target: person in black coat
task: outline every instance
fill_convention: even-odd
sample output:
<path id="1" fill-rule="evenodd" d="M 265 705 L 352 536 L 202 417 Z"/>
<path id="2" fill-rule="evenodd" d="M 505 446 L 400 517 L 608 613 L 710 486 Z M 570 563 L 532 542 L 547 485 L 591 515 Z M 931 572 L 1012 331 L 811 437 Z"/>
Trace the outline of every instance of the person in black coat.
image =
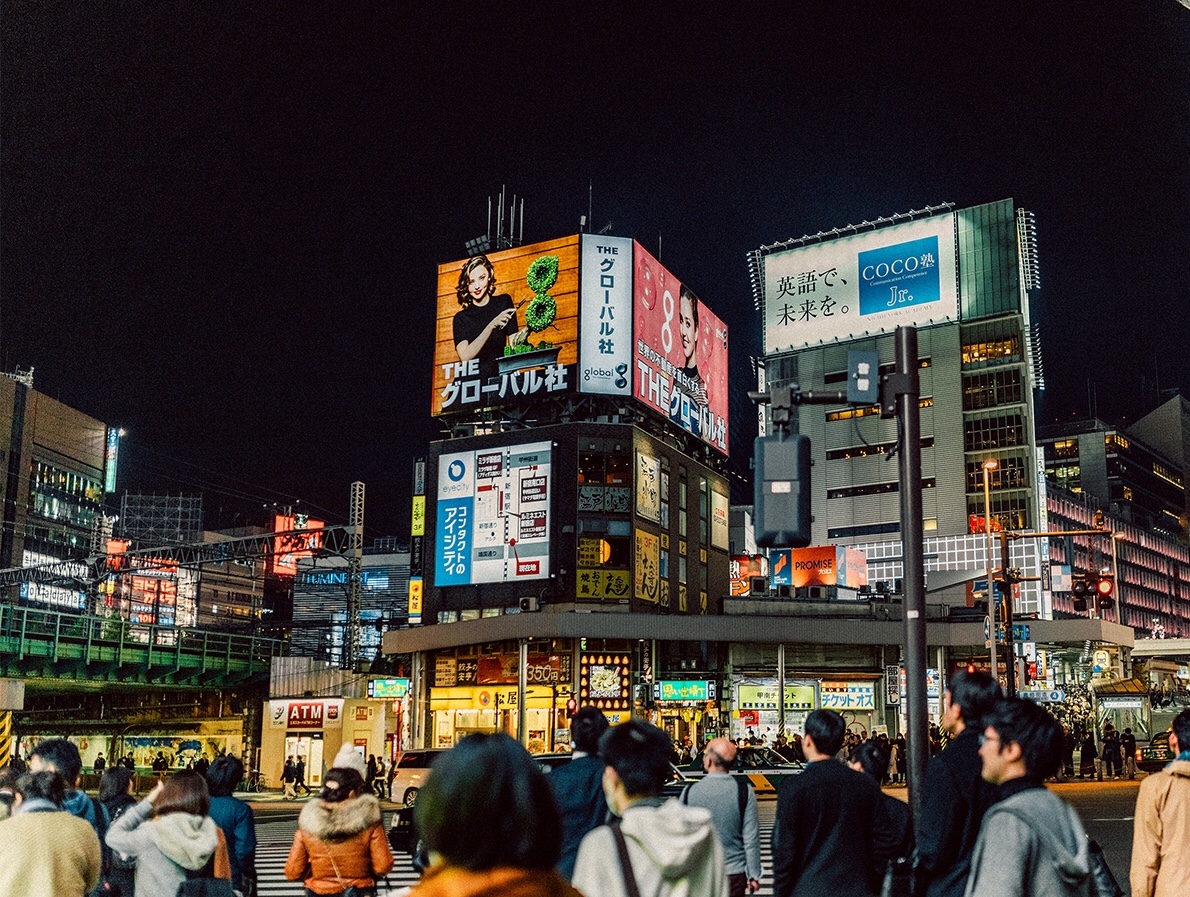
<path id="1" fill-rule="evenodd" d="M 922 792 L 921 816 L 917 824 L 917 849 L 920 862 L 920 873 L 926 882 L 926 897 L 963 897 L 969 872 L 971 856 L 985 812 L 998 800 L 998 788 L 982 779 L 982 761 L 979 755 L 979 737 L 983 730 L 982 718 L 993 709 L 1000 692 L 998 684 L 987 673 L 959 671 L 953 677 L 945 694 L 946 708 L 940 723 L 951 736 L 946 749 L 930 760 Z"/>
<path id="2" fill-rule="evenodd" d="M 877 894 L 886 865 L 896 852 L 895 836 L 885 815 L 882 791 L 872 779 L 847 767 L 833 758 L 842 746 L 846 725 L 840 714 L 827 710 L 814 710 L 806 718 L 803 748 L 809 764 L 801 774 L 788 777 L 779 786 L 773 845 L 774 894 L 778 897 L 852 897 Z"/>
<path id="3" fill-rule="evenodd" d="M 136 805 L 137 801 L 133 794 L 133 773 L 121 764 L 115 764 L 102 775 L 98 791 L 98 800 L 107 809 L 110 819 L 109 826 L 122 816 L 128 808 Z M 134 893 L 135 862 L 112 851 L 105 877 L 106 881 L 123 897 L 131 897 Z"/>
<path id="4" fill-rule="evenodd" d="M 568 882 L 572 876 L 580 842 L 587 833 L 603 824 L 609 811 L 602 784 L 605 762 L 597 756 L 600 737 L 608 729 L 609 723 L 603 711 L 591 706 L 585 706 L 577 711 L 571 721 L 571 734 L 573 749 L 571 761 L 555 769 L 547 777 L 560 813 L 563 827 L 562 850 L 556 869 Z"/>
<path id="5" fill-rule="evenodd" d="M 886 821 L 895 840 L 896 846 L 895 857 L 908 857 L 912 849 L 913 835 L 908 804 L 904 801 L 882 792 Z M 885 780 L 889 766 L 891 747 L 887 748 L 879 742 L 868 741 L 857 746 L 848 765 L 853 770 L 866 774 L 879 785 Z"/>

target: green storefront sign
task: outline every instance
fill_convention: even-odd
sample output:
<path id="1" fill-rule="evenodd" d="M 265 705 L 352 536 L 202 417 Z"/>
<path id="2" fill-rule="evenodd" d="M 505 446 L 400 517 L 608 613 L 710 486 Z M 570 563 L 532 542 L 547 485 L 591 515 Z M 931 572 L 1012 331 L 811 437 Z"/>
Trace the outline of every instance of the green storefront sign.
<path id="1" fill-rule="evenodd" d="M 689 681 L 676 680 L 672 681 L 659 681 L 655 695 L 657 700 L 668 701 L 678 701 L 705 702 L 711 698 L 706 681 Z"/>

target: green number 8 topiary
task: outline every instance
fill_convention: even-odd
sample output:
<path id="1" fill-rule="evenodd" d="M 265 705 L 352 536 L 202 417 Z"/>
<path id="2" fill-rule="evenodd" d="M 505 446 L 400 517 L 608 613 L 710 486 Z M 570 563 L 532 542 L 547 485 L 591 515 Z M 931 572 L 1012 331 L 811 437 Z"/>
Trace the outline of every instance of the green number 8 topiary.
<path id="1" fill-rule="evenodd" d="M 534 260 L 527 269 L 526 281 L 531 290 L 537 295 L 546 294 L 557 281 L 559 268 L 559 256 L 543 256 Z"/>

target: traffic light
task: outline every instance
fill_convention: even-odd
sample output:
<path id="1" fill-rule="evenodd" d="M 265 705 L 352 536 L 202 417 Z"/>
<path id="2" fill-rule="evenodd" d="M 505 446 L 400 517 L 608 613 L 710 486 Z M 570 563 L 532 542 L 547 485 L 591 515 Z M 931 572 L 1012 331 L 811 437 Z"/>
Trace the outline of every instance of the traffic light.
<path id="1" fill-rule="evenodd" d="M 764 547 L 806 547 L 811 542 L 811 485 L 810 481 L 811 449 L 809 438 L 800 434 L 782 438 L 778 436 L 763 436 L 756 439 L 754 445 L 755 474 L 754 487 L 754 516 L 755 538 L 758 545 Z"/>
<path id="2" fill-rule="evenodd" d="M 1074 607 L 1075 611 L 1086 611 L 1088 606 L 1087 601 L 1093 591 L 1092 585 L 1085 577 L 1081 577 L 1072 579 L 1072 591 Z"/>
<path id="3" fill-rule="evenodd" d="M 1114 585 L 1114 578 L 1110 575 L 1100 575 L 1095 583 L 1095 590 L 1097 598 L 1097 607 L 1102 610 L 1112 608 L 1115 602 L 1112 596 Z"/>

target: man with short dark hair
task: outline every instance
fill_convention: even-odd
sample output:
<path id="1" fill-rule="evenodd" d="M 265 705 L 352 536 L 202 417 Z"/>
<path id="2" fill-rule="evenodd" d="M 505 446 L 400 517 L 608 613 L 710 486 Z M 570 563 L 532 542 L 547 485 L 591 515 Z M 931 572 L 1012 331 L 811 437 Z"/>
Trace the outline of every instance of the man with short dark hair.
<path id="1" fill-rule="evenodd" d="M 1091 897 L 1092 885 L 1088 839 L 1075 809 L 1044 787 L 1044 778 L 1054 774 L 1061 761 L 1062 728 L 1048 712 L 1033 701 L 1003 698 L 985 718 L 980 750 L 983 777 L 1000 787 L 1000 799 L 984 817 L 972 854 L 965 897 L 1004 897 L 1008 895 L 1032 895 L 1036 897 Z"/>
<path id="2" fill-rule="evenodd" d="M 983 779 L 979 743 L 983 717 L 991 711 L 1000 695 L 999 687 L 989 674 L 962 670 L 954 674 L 944 695 L 944 711 L 939 724 L 951 737 L 947 747 L 930 761 L 922 791 L 921 817 L 916 821 L 917 848 L 921 874 L 927 883 L 926 897 L 962 897 L 965 889 L 971 855 L 984 815 L 998 797 L 996 787 Z"/>
<path id="3" fill-rule="evenodd" d="M 801 774 L 785 778 L 779 786 L 773 845 L 774 891 L 776 897 L 862 897 L 878 894 L 886 864 L 896 851 L 895 837 L 884 815 L 882 792 L 874 780 L 833 759 L 843 744 L 846 725 L 841 715 L 829 710 L 814 710 L 806 718 L 802 747 L 809 764 Z"/>
<path id="4" fill-rule="evenodd" d="M 242 893 L 254 892 L 257 876 L 255 865 L 256 837 L 254 812 L 247 803 L 234 797 L 234 792 L 244 777 L 244 767 L 240 758 L 230 755 L 222 755 L 209 765 L 206 775 L 210 797 L 209 816 L 224 833 L 231 868 L 233 888 Z"/>
<path id="5" fill-rule="evenodd" d="M 703 751 L 702 761 L 706 776 L 684 789 L 682 801 L 688 805 L 705 807 L 712 813 L 712 821 L 724 852 L 731 897 L 740 897 L 759 890 L 761 871 L 758 813 L 755 794 L 746 776 L 734 777 L 730 774 L 737 756 L 737 747 L 728 738 L 718 737 L 708 742 Z"/>
<path id="6" fill-rule="evenodd" d="M 1176 897 L 1190 893 L 1190 709 L 1180 711 L 1173 723 L 1168 744 L 1176 757 L 1161 772 L 1150 775 L 1141 783 L 1136 806 L 1130 877 L 1132 897 Z"/>
<path id="7" fill-rule="evenodd" d="M 587 833 L 579 848 L 572 884 L 587 897 L 623 897 L 635 891 L 642 897 L 668 897 L 673 894 L 727 897 L 727 881 L 722 850 L 706 808 L 684 806 L 676 800 L 663 801 L 661 791 L 670 774 L 670 737 L 656 726 L 634 719 L 609 729 L 600 739 L 599 752 L 606 764 L 601 781 L 608 805 L 618 820 Z M 634 881 L 636 888 L 631 890 L 628 880 Z"/>
<path id="8" fill-rule="evenodd" d="M 609 811 L 602 787 L 604 763 L 598 756 L 599 739 L 608 728 L 608 721 L 602 710 L 588 705 L 579 709 L 571 719 L 572 760 L 549 773 L 548 779 L 559 810 L 563 829 L 561 854 L 556 869 L 568 881 L 572 876 L 580 843 L 586 834 L 603 823 Z"/>

